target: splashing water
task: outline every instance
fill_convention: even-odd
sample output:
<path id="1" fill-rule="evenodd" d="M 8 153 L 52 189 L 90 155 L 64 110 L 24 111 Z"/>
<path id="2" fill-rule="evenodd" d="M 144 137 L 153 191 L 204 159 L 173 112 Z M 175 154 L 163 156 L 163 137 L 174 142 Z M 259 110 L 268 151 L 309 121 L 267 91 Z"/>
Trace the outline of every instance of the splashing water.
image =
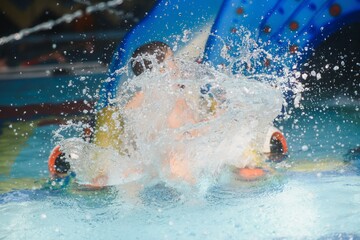
<path id="1" fill-rule="evenodd" d="M 129 67 L 129 63 L 115 73 L 129 78 L 121 86 L 116 99 L 111 99 L 110 106 L 102 110 L 97 114 L 98 122 L 102 115 L 108 115 L 107 119 L 97 123 L 94 141 L 90 143 L 78 138 L 60 140 L 61 149 L 70 157 L 71 165 L 80 183 L 92 183 L 98 180 L 107 185 L 116 185 L 135 182 L 145 185 L 163 182 L 178 187 L 180 182 L 198 186 L 204 184 L 208 185 L 217 180 L 222 173 L 235 168 L 254 167 L 264 167 L 266 158 L 262 151 L 269 130 L 286 105 L 285 94 L 289 91 L 295 93 L 295 104 L 298 105 L 303 89 L 298 80 L 299 73 L 282 64 L 282 57 L 272 55 L 253 41 L 249 32 L 244 30 L 241 41 L 231 43 L 233 48 L 241 49 L 241 57 L 232 53 L 226 47 L 222 55 L 231 64 L 226 68 L 213 67 L 208 64 L 199 64 L 185 60 L 180 57 L 176 59 L 177 71 L 171 71 L 156 63 L 155 56 L 147 56 L 153 64 L 153 70 L 135 78 Z M 262 73 L 244 76 L 239 66 L 250 65 L 255 66 L 265 56 L 283 65 L 281 77 L 273 73 Z M 170 127 L 169 120 L 175 105 L 180 99 L 185 100 L 186 109 L 184 118 L 191 116 L 191 120 L 177 127 Z M 140 107 L 128 108 L 128 104 L 138 92 L 144 93 Z M 79 128 L 78 124 L 73 124 L 73 128 Z M 57 131 L 59 137 L 62 130 Z"/>
<path id="2" fill-rule="evenodd" d="M 159 74 L 156 66 L 153 72 L 148 72 L 133 78 L 123 84 L 118 98 L 112 102 L 116 110 L 112 112 L 111 119 L 118 121 L 115 132 L 122 133 L 115 137 L 109 124 L 103 126 L 97 131 L 106 131 L 110 137 L 121 139 L 121 144 L 114 148 L 104 148 L 77 138 L 68 139 L 61 142 L 63 150 L 70 158 L 71 165 L 77 173 L 78 181 L 82 183 L 90 183 L 100 175 L 107 175 L 107 185 L 116 185 L 135 181 L 145 184 L 163 181 L 171 185 L 187 182 L 194 184 L 215 181 L 219 175 L 227 166 L 240 167 L 258 167 L 265 163 L 265 158 L 262 154 L 262 148 L 266 139 L 266 135 L 273 121 L 281 112 L 283 100 L 282 92 L 268 83 L 250 80 L 244 77 L 223 74 L 207 66 L 185 61 L 177 60 L 181 75 L 175 76 L 170 72 Z M 187 123 L 178 128 L 172 128 L 168 126 L 168 118 L 176 101 L 181 98 L 185 99 L 191 113 L 197 121 Z M 140 88 L 144 95 L 141 107 L 134 109 L 125 108 L 126 104 Z M 217 106 L 213 109 L 215 102 Z"/>

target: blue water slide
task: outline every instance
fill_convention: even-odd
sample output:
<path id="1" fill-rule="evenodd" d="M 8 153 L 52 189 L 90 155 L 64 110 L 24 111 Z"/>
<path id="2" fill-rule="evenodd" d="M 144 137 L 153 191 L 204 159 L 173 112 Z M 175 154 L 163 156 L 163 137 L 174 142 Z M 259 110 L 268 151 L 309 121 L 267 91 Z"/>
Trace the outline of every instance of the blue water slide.
<path id="1" fill-rule="evenodd" d="M 108 99 L 116 97 L 117 89 L 125 81 L 125 76 L 117 74 L 117 70 L 127 65 L 133 51 L 140 46 L 151 41 L 161 41 L 166 43 L 178 52 L 184 52 L 187 50 L 190 55 L 197 51 L 198 55 L 202 54 L 208 35 L 221 5 L 223 0 L 160 0 L 146 17 L 134 28 L 126 35 L 117 48 L 115 52 L 109 69 L 110 77 L 104 84 L 101 90 L 100 108 L 108 105 Z"/>
<path id="2" fill-rule="evenodd" d="M 100 108 L 108 105 L 108 99 L 115 98 L 118 88 L 126 77 L 116 73 L 117 70 L 127 65 L 132 52 L 144 43 L 157 40 L 165 42 L 178 52 L 183 48 L 200 56 L 203 49 L 204 61 L 216 66 L 231 66 L 233 73 L 250 74 L 265 72 L 276 72 L 281 76 L 284 65 L 289 66 L 306 60 L 309 55 L 311 49 L 316 47 L 334 32 L 353 23 L 360 23 L 360 0 L 348 0 L 344 1 L 328 0 L 269 0 L 265 1 L 255 0 L 160 0 L 146 18 L 141 22 L 125 37 L 116 50 L 109 70 L 110 80 L 105 83 L 101 91 Z M 250 52 L 260 52 L 252 66 L 246 66 L 242 58 Z M 187 41 L 183 41 L 185 33 L 191 33 L 186 36 Z M 266 53 L 256 50 L 263 49 Z M 249 39 L 245 37 L 250 33 Z M 233 61 L 238 59 L 238 63 Z"/>
<path id="3" fill-rule="evenodd" d="M 225 0 L 214 24 L 206 46 L 206 61 L 210 62 L 215 66 L 227 65 L 232 64 L 236 66 L 232 71 L 244 73 L 244 69 L 239 65 L 234 64 L 233 59 L 241 58 L 244 36 L 246 33 L 244 29 L 250 33 L 251 37 L 258 46 L 253 45 L 251 50 L 255 50 L 258 47 L 267 51 L 260 63 L 255 66 L 252 73 L 266 72 L 266 69 L 275 69 L 279 73 L 284 64 L 291 66 L 296 63 L 306 60 L 311 50 L 315 48 L 330 35 L 343 27 L 353 23 L 360 23 L 360 0 L 354 0 L 339 1 L 331 0 L 279 0 L 261 1 L 239 0 Z M 273 62 L 266 56 L 279 56 L 281 60 L 279 64 Z M 228 50 L 226 55 L 222 54 L 224 47 Z"/>

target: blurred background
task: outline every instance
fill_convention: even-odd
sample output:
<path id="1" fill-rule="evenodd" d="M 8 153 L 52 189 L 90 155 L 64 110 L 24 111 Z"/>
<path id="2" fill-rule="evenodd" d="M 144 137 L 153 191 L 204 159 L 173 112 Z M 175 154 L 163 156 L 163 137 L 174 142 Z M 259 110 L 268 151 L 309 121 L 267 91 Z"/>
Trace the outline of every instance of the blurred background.
<path id="1" fill-rule="evenodd" d="M 33 77 L 50 76 L 44 72 L 49 69 L 51 75 L 66 75 L 73 74 L 81 76 L 81 72 L 88 71 L 94 73 L 104 73 L 110 63 L 114 50 L 126 33 L 134 26 L 150 11 L 157 1 L 152 0 L 42 0 L 0 0 L 0 79 L 6 80 Z M 359 85 L 354 81 L 359 79 L 358 73 L 359 69 L 360 23 L 358 22 L 341 29 L 323 42 L 309 61 L 307 65 L 302 66 L 302 70 L 308 72 L 323 72 L 321 81 L 311 76 L 304 82 L 309 88 L 323 87 L 325 93 L 334 86 L 341 86 L 337 89 L 352 95 L 358 91 Z M 111 2 L 115 5 L 107 8 L 98 4 Z M 91 8 L 99 7 L 99 10 L 86 13 Z M 73 17 L 78 11 L 82 11 L 78 17 Z M 335 66 L 341 66 L 341 68 L 331 71 Z M 328 95 L 333 96 L 332 91 Z"/>
<path id="2" fill-rule="evenodd" d="M 98 11 L 94 11 L 89 14 L 85 12 L 92 7 L 96 7 L 100 3 L 112 2 L 110 1 L 90 0 L 0 0 L 0 20 L 1 24 L 0 33 L 0 38 L 10 37 L 14 39 L 0 45 L 0 71 L 4 71 L 9 68 L 23 66 L 21 67 L 58 63 L 93 62 L 106 65 L 110 62 L 114 49 L 126 32 L 144 17 L 154 4 L 156 0 L 129 0 L 117 1 L 114 7 Z M 65 21 L 58 24 L 53 21 L 75 13 L 82 9 L 82 16 L 77 17 L 70 21 Z M 27 35 L 26 34 L 18 40 L 19 36 L 13 35 L 20 32 L 25 29 L 31 29 L 35 32 Z M 37 28 L 45 23 L 52 25 L 49 29 L 36 31 Z"/>

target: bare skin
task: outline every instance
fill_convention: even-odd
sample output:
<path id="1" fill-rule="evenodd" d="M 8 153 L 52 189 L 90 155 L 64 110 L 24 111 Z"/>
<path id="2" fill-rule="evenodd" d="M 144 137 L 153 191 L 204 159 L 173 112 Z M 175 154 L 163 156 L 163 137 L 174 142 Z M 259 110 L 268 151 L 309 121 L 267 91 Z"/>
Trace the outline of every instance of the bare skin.
<path id="1" fill-rule="evenodd" d="M 167 119 L 167 127 L 171 129 L 177 129 L 187 124 L 193 124 L 197 123 L 196 118 L 193 112 L 190 108 L 185 98 L 181 97 L 175 101 L 175 103 Z M 169 166 L 171 176 L 168 176 L 172 179 L 181 179 L 186 181 L 190 183 L 194 183 L 195 181 L 194 177 L 190 175 L 189 167 L 184 160 L 179 158 L 178 154 L 170 153 L 169 152 L 168 157 L 164 162 L 164 166 Z M 159 70 L 160 73 L 167 71 L 175 78 L 179 76 L 179 70 L 173 58 L 173 52 L 169 49 L 165 55 L 165 59 L 162 66 Z M 135 109 L 141 107 L 144 99 L 144 92 L 141 91 L 136 93 L 132 99 L 128 103 L 125 107 L 125 109 Z M 192 136 L 199 135 L 195 129 L 194 131 L 186 132 Z M 179 140 L 185 136 L 181 135 L 176 139 Z"/>

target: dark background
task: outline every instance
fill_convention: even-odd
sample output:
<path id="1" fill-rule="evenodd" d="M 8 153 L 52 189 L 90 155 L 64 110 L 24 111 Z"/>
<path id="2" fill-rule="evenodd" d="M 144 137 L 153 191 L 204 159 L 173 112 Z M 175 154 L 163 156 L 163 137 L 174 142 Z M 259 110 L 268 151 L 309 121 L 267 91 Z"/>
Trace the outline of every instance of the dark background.
<path id="1" fill-rule="evenodd" d="M 69 23 L 62 23 L 46 31 L 42 30 L 24 37 L 20 40 L 13 41 L 0 46 L 0 69 L 17 66 L 28 66 L 51 63 L 95 61 L 105 64 L 110 62 L 114 49 L 126 32 L 139 22 L 154 5 L 155 0 L 124 0 L 123 3 L 112 9 L 95 12 L 90 15 L 85 15 L 76 19 Z M 0 0 L 0 20 L 1 24 L 0 33 L 0 37 L 8 36 L 18 32 L 23 29 L 31 28 L 37 25 L 51 20 L 55 20 L 67 14 L 72 13 L 80 9 L 85 10 L 87 6 L 108 1 L 92 0 Z"/>
<path id="2" fill-rule="evenodd" d="M 46 31 L 42 30 L 24 37 L 20 40 L 13 41 L 0 46 L 0 71 L 20 66 L 25 67 L 40 65 L 64 63 L 81 63 L 94 62 L 101 65 L 106 69 L 111 61 L 114 50 L 124 35 L 150 11 L 157 0 L 124 0 L 122 4 L 109 10 L 95 12 L 90 15 L 85 15 L 70 22 L 57 25 Z M 305 93 L 307 99 L 317 99 L 320 94 L 331 98 L 340 93 L 358 99 L 360 98 L 360 33 L 360 23 L 356 23 L 349 26 L 345 26 L 339 31 L 331 35 L 317 48 L 313 54 L 301 68 L 302 71 L 308 73 L 308 78 L 302 81 L 307 88 L 312 90 Z M 107 2 L 107 0 L 0 0 L 0 37 L 8 36 L 27 28 L 31 28 L 45 22 L 57 19 L 65 15 L 101 2 Z M 322 79 L 317 79 L 311 72 L 321 73 Z"/>

